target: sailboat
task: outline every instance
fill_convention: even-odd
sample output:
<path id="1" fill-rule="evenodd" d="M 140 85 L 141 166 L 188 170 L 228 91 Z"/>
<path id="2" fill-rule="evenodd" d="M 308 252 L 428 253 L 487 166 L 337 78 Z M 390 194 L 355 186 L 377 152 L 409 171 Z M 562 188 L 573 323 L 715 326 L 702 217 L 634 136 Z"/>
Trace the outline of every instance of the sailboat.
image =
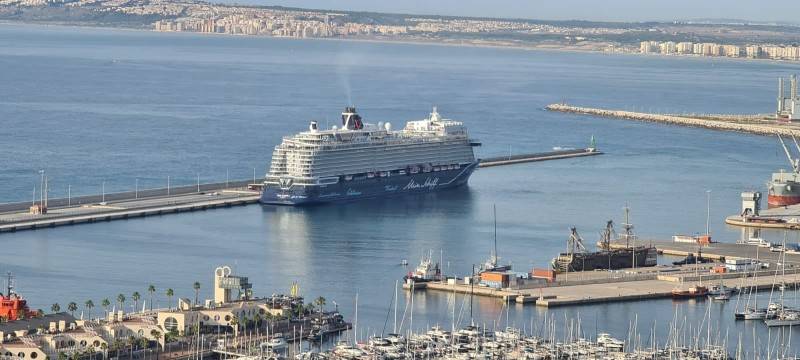
<path id="1" fill-rule="evenodd" d="M 757 247 L 756 252 L 756 266 L 753 270 L 753 275 L 751 285 L 749 288 L 747 302 L 743 310 L 738 312 L 738 305 L 735 314 L 735 319 L 740 320 L 761 320 L 766 318 L 767 314 L 767 309 L 758 309 L 756 286 L 758 276 L 758 272 L 760 264 L 759 257 L 759 250 Z M 751 307 L 750 303 L 751 297 L 753 300 L 753 304 Z"/>
<path id="2" fill-rule="evenodd" d="M 785 281 L 785 262 L 786 264 L 785 254 L 783 251 L 781 261 L 782 285 L 779 287 L 780 291 L 780 297 L 779 304 L 770 304 L 770 309 L 768 309 L 767 320 L 766 318 L 765 323 L 768 327 L 785 326 L 800 326 L 800 311 L 793 309 L 787 308 L 784 303 L 784 295 L 786 286 L 782 283 Z M 785 246 L 786 240 L 786 232 L 784 232 L 783 246 Z"/>
<path id="3" fill-rule="evenodd" d="M 480 272 L 504 272 L 512 270 L 512 264 L 500 265 L 499 260 L 497 248 L 497 226 L 496 205 L 493 205 L 494 225 L 494 246 L 493 251 L 488 259 L 481 265 Z"/>

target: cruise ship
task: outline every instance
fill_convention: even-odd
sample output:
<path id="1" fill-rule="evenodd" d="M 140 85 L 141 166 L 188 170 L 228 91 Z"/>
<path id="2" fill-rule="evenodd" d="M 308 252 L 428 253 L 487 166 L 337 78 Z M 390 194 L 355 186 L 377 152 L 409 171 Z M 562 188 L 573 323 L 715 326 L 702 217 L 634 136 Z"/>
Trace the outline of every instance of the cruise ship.
<path id="1" fill-rule="evenodd" d="M 330 129 L 320 129 L 316 122 L 311 122 L 308 130 L 285 138 L 273 151 L 270 169 L 265 178 L 261 201 L 265 204 L 300 205 L 381 197 L 398 194 L 430 192 L 465 185 L 478 164 L 472 148 L 481 144 L 470 138 L 463 123 L 442 118 L 435 107 L 427 119 L 407 122 L 403 130 L 393 130 L 390 123 L 369 124 L 364 122 L 354 107 L 347 107 L 341 115 L 342 127 L 334 126 Z"/>

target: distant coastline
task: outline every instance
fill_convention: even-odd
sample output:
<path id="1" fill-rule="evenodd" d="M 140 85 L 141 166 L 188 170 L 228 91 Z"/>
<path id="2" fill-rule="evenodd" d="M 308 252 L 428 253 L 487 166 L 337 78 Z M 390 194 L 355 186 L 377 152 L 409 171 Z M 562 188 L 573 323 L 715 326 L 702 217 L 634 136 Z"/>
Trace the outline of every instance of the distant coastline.
<path id="1" fill-rule="evenodd" d="M 794 64 L 800 65 L 800 61 L 773 59 L 738 57 L 716 57 L 693 55 L 680 55 L 649 53 L 643 53 L 631 51 L 606 51 L 588 46 L 573 46 L 561 44 L 510 43 L 501 41 L 474 39 L 464 40 L 435 38 L 431 39 L 411 38 L 404 38 L 381 36 L 306 38 L 300 38 L 288 36 L 275 36 L 236 34 L 210 32 L 168 31 L 158 31 L 147 25 L 137 26 L 112 26 L 101 24 L 79 23 L 63 21 L 23 21 L 0 19 L 0 25 L 15 25 L 39 27 L 55 27 L 89 29 L 100 29 L 139 32 L 179 34 L 190 36 L 229 36 L 255 38 L 264 38 L 290 40 L 343 41 L 370 43 L 421 45 L 485 48 L 531 51 L 558 52 L 592 54 L 636 56 L 652 58 L 677 59 L 688 59 L 714 61 L 737 61 Z"/>

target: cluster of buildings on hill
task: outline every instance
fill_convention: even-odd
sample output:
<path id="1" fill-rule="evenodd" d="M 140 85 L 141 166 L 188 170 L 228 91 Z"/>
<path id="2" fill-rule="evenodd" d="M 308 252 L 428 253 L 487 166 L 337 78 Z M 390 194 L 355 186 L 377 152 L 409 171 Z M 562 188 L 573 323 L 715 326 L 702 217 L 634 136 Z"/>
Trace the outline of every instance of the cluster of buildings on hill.
<path id="1" fill-rule="evenodd" d="M 153 24 L 155 31 L 184 31 L 193 32 L 272 36 L 306 38 L 363 35 L 395 35 L 407 33 L 409 28 L 402 26 L 398 26 L 352 23 L 336 24 L 331 22 L 326 14 L 324 20 L 314 19 L 299 19 L 291 16 L 269 17 L 262 17 L 257 14 L 238 14 L 209 19 L 196 18 L 192 17 L 158 21 Z"/>
<path id="2" fill-rule="evenodd" d="M 69 313 L 43 314 L 0 323 L 0 359 L 31 360 L 86 358 L 96 354 L 107 355 L 111 352 L 159 347 L 164 348 L 168 340 L 193 333 L 232 332 L 236 337 L 240 328 L 262 327 L 274 321 L 308 315 L 295 285 L 291 295 L 273 295 L 267 298 L 253 298 L 247 277 L 232 275 L 230 267 L 224 266 L 216 269 L 214 279 L 214 299 L 205 300 L 204 304 L 193 303 L 188 299 L 178 299 L 178 307 L 130 313 L 119 310 L 108 311 L 103 317 L 84 320 L 82 314 L 79 320 Z M 314 316 L 335 319 L 340 322 L 339 330 L 345 324 L 338 313 L 324 313 L 320 310 Z"/>
<path id="3" fill-rule="evenodd" d="M 749 45 L 745 46 L 710 43 L 677 42 L 669 41 L 665 42 L 653 41 L 641 41 L 639 51 L 644 54 L 686 55 L 715 56 L 739 58 L 751 58 L 756 59 L 761 58 L 779 60 L 800 60 L 800 47 L 796 46 L 768 45 Z"/>

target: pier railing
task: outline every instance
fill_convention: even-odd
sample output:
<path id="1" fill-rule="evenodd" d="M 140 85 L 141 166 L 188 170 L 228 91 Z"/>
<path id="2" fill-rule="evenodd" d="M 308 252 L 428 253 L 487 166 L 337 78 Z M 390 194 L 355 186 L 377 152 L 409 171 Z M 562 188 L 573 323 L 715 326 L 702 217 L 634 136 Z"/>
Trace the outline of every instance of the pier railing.
<path id="1" fill-rule="evenodd" d="M 68 198 L 62 198 L 48 199 L 48 206 L 53 207 L 78 206 L 86 204 L 96 204 L 102 202 L 120 201 L 161 197 L 177 195 L 197 194 L 217 191 L 228 189 L 244 188 L 253 181 L 251 180 L 238 180 L 234 181 L 190 185 L 180 186 L 165 188 L 143 189 L 136 191 L 131 191 L 101 194 L 79 196 Z M 5 203 L 0 205 L 0 212 L 23 211 L 28 209 L 32 203 L 28 200 L 27 202 Z"/>

